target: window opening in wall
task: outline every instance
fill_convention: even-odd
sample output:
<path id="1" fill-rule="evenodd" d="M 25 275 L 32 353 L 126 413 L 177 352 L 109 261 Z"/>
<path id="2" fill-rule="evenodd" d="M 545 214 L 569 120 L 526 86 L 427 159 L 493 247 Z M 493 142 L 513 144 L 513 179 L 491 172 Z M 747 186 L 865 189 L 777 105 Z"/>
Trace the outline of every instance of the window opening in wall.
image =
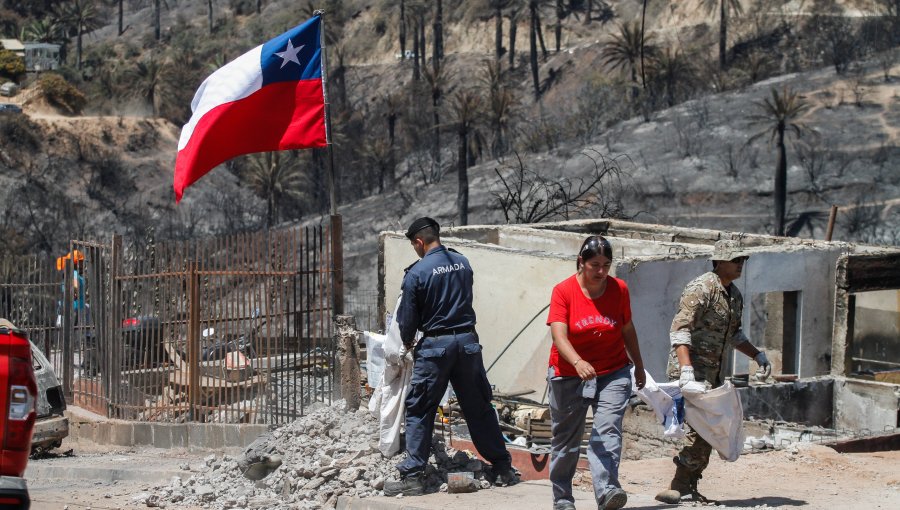
<path id="1" fill-rule="evenodd" d="M 750 325 L 747 332 L 752 343 L 765 351 L 773 369 L 773 374 L 799 374 L 800 366 L 801 310 L 801 291 L 787 291 L 754 294 L 751 299 Z M 744 372 L 756 366 L 750 364 L 742 354 L 737 354 L 735 373 Z"/>
<path id="2" fill-rule="evenodd" d="M 858 293 L 850 295 L 849 305 L 851 313 L 848 328 L 852 333 L 852 355 L 851 370 L 853 375 L 874 380 L 893 383 L 900 383 L 900 290 L 893 289 Z"/>

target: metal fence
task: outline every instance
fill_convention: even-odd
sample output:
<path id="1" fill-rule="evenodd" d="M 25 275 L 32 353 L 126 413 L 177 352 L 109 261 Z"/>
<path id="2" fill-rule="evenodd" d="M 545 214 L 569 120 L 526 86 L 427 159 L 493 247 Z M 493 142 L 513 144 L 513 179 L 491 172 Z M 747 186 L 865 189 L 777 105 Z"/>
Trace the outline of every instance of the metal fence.
<path id="1" fill-rule="evenodd" d="M 378 332 L 382 327 L 379 312 L 378 291 L 355 290 L 351 292 L 348 292 L 345 298 L 345 305 L 346 313 L 354 316 L 357 326 L 360 331 L 365 331 Z"/>
<path id="2" fill-rule="evenodd" d="M 331 401 L 335 349 L 332 337 L 332 316 L 342 303 L 340 279 L 340 218 L 336 216 L 328 227 L 311 227 L 233 236 L 195 242 L 125 245 L 119 236 L 107 244 L 71 241 L 70 254 L 77 254 L 56 268 L 52 260 L 33 257 L 1 264 L 4 278 L 0 288 L 0 313 L 26 331 L 52 362 L 69 400 L 110 417 L 138 420 L 176 422 L 285 423 L 303 414 L 305 406 L 315 401 Z"/>

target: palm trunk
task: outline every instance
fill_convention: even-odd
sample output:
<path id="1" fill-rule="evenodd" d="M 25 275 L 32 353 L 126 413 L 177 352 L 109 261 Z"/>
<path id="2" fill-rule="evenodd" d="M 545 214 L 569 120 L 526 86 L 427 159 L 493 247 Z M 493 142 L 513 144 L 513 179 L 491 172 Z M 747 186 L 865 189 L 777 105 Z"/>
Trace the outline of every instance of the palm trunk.
<path id="1" fill-rule="evenodd" d="M 641 29 L 640 52 L 641 77 L 641 81 L 643 89 L 647 89 L 645 74 L 645 47 L 644 42 L 646 13 L 648 0 L 643 0 L 643 4 L 641 20 Z"/>
<path id="2" fill-rule="evenodd" d="M 427 54 L 425 31 L 425 20 L 424 13 L 421 13 L 419 21 L 419 35 L 420 41 L 419 41 L 421 52 L 421 66 L 424 70 L 426 66 L 426 52 Z"/>
<path id="3" fill-rule="evenodd" d="M 208 0 L 208 19 L 209 33 L 212 34 L 214 30 L 213 15 L 213 0 Z"/>
<path id="4" fill-rule="evenodd" d="M 727 62 L 726 48 L 727 42 L 727 15 L 726 0 L 720 0 L 720 23 L 719 46 L 719 61 L 721 69 L 725 69 Z"/>
<path id="5" fill-rule="evenodd" d="M 495 8 L 495 57 L 498 63 L 500 62 L 502 55 L 502 11 L 498 2 Z"/>
<path id="6" fill-rule="evenodd" d="M 555 28 L 555 41 L 556 45 L 555 50 L 558 54 L 561 49 L 562 23 L 562 18 L 564 14 L 564 9 L 563 0 L 556 0 L 556 16 L 557 16 Z"/>
<path id="7" fill-rule="evenodd" d="M 517 25 L 518 17 L 515 13 L 510 16 L 509 39 L 509 52 L 508 57 L 510 70 L 515 68 L 515 56 L 516 52 L 515 47 L 517 32 Z"/>
<path id="8" fill-rule="evenodd" d="M 405 1 L 401 0 L 400 5 L 399 33 L 399 37 L 401 60 L 404 60 L 406 56 L 406 26 L 405 5 Z"/>
<path id="9" fill-rule="evenodd" d="M 544 41 L 539 12 L 535 8 L 535 28 L 537 33 L 537 37 L 542 51 L 542 56 L 544 61 L 546 61 L 548 57 L 548 51 Z"/>
<path id="10" fill-rule="evenodd" d="M 786 151 L 784 139 L 785 137 L 785 129 L 781 124 L 778 128 L 777 147 L 777 163 L 774 182 L 774 200 L 776 228 L 775 234 L 779 236 L 784 236 L 785 230 L 786 189 Z"/>
<path id="11" fill-rule="evenodd" d="M 458 160 L 457 164 L 458 178 L 458 194 L 457 201 L 460 225 L 468 225 L 468 197 L 469 191 L 468 186 L 467 163 L 467 148 L 468 144 L 467 139 L 468 131 L 466 123 L 461 120 L 458 132 L 459 137 L 458 144 Z"/>
<path id="12" fill-rule="evenodd" d="M 420 50 L 419 46 L 418 29 L 418 20 L 416 19 L 413 26 L 414 33 L 413 42 L 413 51 L 414 55 L 413 70 L 413 81 L 419 81 L 420 79 L 419 54 Z"/>
<path id="13" fill-rule="evenodd" d="M 433 161 L 434 165 L 432 175 L 435 180 L 439 178 L 442 172 L 441 151 L 440 122 L 439 112 L 440 100 L 440 91 L 437 87 L 437 83 L 432 83 L 433 119 Z M 435 73 L 435 80 L 438 79 L 437 73 Z"/>
<path id="14" fill-rule="evenodd" d="M 436 70 L 438 68 L 443 57 L 443 44 L 442 21 L 442 0 L 437 0 L 435 8 L 435 19 L 433 25 L 434 38 L 433 57 L 433 65 Z"/>
<path id="15" fill-rule="evenodd" d="M 160 1 L 161 0 L 154 0 L 154 32 L 155 38 L 158 42 L 161 38 Z"/>
<path id="16" fill-rule="evenodd" d="M 122 35 L 124 33 L 123 18 L 123 13 L 124 9 L 123 6 L 124 0 L 118 0 L 118 35 Z"/>
<path id="17" fill-rule="evenodd" d="M 534 91 L 536 100 L 540 98 L 540 89 L 538 72 L 537 41 L 537 31 L 536 24 L 538 23 L 536 9 L 536 2 L 531 2 L 529 6 L 531 17 L 529 40 L 530 48 L 530 62 L 532 74 Z"/>
<path id="18" fill-rule="evenodd" d="M 77 69 L 81 70 L 82 66 L 82 45 L 83 33 L 82 26 L 80 23 L 78 26 L 76 45 L 77 44 L 76 48 L 77 56 L 76 61 L 77 59 Z"/>

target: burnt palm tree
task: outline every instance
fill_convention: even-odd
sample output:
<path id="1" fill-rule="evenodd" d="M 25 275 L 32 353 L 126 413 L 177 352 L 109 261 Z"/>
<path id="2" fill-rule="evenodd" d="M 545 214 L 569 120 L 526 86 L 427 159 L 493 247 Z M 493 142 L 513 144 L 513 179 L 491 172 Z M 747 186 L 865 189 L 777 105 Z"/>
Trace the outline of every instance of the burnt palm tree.
<path id="1" fill-rule="evenodd" d="M 482 99 L 473 89 L 458 90 L 452 97 L 451 107 L 454 115 L 454 125 L 457 135 L 457 157 L 458 191 L 457 202 L 460 225 L 468 225 L 468 206 L 469 190 L 468 177 L 470 137 L 474 135 L 479 118 L 479 114 L 482 109 Z"/>
<path id="2" fill-rule="evenodd" d="M 649 67 L 652 82 L 661 89 L 667 105 L 671 107 L 675 105 L 679 92 L 685 87 L 692 77 L 693 69 L 684 54 L 680 50 L 667 47 L 659 53 Z"/>
<path id="3" fill-rule="evenodd" d="M 406 59 L 406 39 L 407 35 L 405 0 L 400 0 L 399 13 L 399 20 L 398 35 L 400 47 L 401 60 Z"/>
<path id="4" fill-rule="evenodd" d="M 611 40 L 606 43 L 601 51 L 601 61 L 612 69 L 621 69 L 630 73 L 632 85 L 632 100 L 636 99 L 639 93 L 638 88 L 638 77 L 639 63 L 642 53 L 649 57 L 655 56 L 657 50 L 653 43 L 653 33 L 642 36 L 639 22 L 619 24 L 619 33 L 612 36 Z"/>
<path id="5" fill-rule="evenodd" d="M 133 84 L 133 93 L 139 97 L 143 97 L 151 107 L 153 117 L 159 116 L 160 106 L 160 98 L 168 84 L 167 80 L 170 72 L 170 65 L 166 62 L 161 62 L 152 56 L 136 63 L 134 68 L 130 72 Z"/>
<path id="6" fill-rule="evenodd" d="M 435 69 L 440 65 L 439 63 L 443 58 L 443 23 L 442 19 L 443 15 L 442 4 L 442 0 L 436 0 L 435 5 L 435 16 L 433 24 L 433 35 L 434 39 L 433 50 L 433 65 Z"/>
<path id="7" fill-rule="evenodd" d="M 787 134 L 792 134 L 795 138 L 799 139 L 812 130 L 799 120 L 810 107 L 809 103 L 801 96 L 785 86 L 780 94 L 774 86 L 771 90 L 771 97 L 756 103 L 759 113 L 750 116 L 750 123 L 756 125 L 762 125 L 764 128 L 750 139 L 748 143 L 752 142 L 766 135 L 770 135 L 770 141 L 775 143 L 777 150 L 777 157 L 773 190 L 775 213 L 776 235 L 783 236 L 785 231 L 786 185 L 787 159 L 785 142 Z"/>
<path id="8" fill-rule="evenodd" d="M 432 134 L 433 138 L 432 155 L 433 165 L 432 175 L 439 177 L 442 173 L 441 150 L 441 135 L 440 112 L 441 103 L 447 82 L 447 74 L 442 66 L 438 64 L 433 71 L 424 70 L 424 75 L 430 89 L 432 104 L 433 121 L 432 126 Z"/>
<path id="9" fill-rule="evenodd" d="M 58 17 L 61 24 L 65 27 L 67 32 L 76 36 L 76 63 L 77 69 L 82 69 L 82 46 L 83 36 L 87 33 L 91 32 L 102 26 L 100 15 L 94 0 L 71 0 L 68 4 L 63 4 L 58 12 Z"/>
<path id="10" fill-rule="evenodd" d="M 482 83 L 488 91 L 488 119 L 491 135 L 490 149 L 493 157 L 500 157 L 508 151 L 508 139 L 511 128 L 512 116 L 517 103 L 516 96 L 510 89 L 503 84 L 499 70 L 489 63 L 485 68 Z"/>
<path id="11" fill-rule="evenodd" d="M 278 220 L 281 203 L 287 199 L 298 199 L 301 195 L 301 188 L 305 181 L 300 166 L 289 157 L 280 152 L 267 152 L 248 156 L 249 166 L 243 174 L 249 188 L 266 201 L 266 227 L 271 228 Z"/>
<path id="12" fill-rule="evenodd" d="M 719 16 L 720 27 L 719 34 L 719 60 L 720 68 L 724 69 L 727 64 L 727 41 L 728 19 L 730 13 L 737 15 L 742 14 L 743 10 L 740 0 L 703 0 L 703 5 L 710 14 L 718 10 Z"/>

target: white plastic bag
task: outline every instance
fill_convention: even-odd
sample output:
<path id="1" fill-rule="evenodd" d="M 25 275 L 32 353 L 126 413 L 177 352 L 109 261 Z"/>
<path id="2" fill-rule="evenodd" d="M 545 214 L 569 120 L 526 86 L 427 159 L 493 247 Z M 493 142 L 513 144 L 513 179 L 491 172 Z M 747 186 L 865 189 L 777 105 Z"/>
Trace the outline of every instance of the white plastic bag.
<path id="1" fill-rule="evenodd" d="M 667 383 L 656 383 L 650 374 L 645 371 L 646 382 L 644 388 L 640 390 L 633 386 L 632 391 L 654 410 L 658 421 L 663 426 L 663 435 L 667 437 L 678 438 L 684 437 L 685 433 L 683 426 L 684 420 L 684 408 L 683 399 L 677 382 Z M 632 381 L 634 381 L 634 369 L 632 365 Z"/>
<path id="2" fill-rule="evenodd" d="M 408 351 L 403 344 L 400 335 L 399 327 L 395 320 L 390 320 L 383 344 L 384 356 L 385 363 L 383 373 L 370 401 L 369 410 L 379 421 L 379 449 L 385 457 L 390 457 L 400 451 L 399 442 L 401 429 L 405 416 L 405 398 L 410 386 L 413 369 L 412 353 Z M 402 298 L 398 298 L 393 317 L 396 317 L 396 311 L 399 307 Z"/>
<path id="3" fill-rule="evenodd" d="M 685 393 L 685 416 L 688 424 L 719 453 L 721 459 L 731 462 L 736 461 L 741 453 L 744 441 L 742 405 L 738 394 L 730 381 L 727 381 L 721 386 L 702 393 Z"/>
<path id="4" fill-rule="evenodd" d="M 367 359 L 366 360 L 367 382 L 370 388 L 376 388 L 378 387 L 383 375 L 385 364 L 384 344 L 386 335 L 365 331 L 363 333 L 365 339 Z"/>

